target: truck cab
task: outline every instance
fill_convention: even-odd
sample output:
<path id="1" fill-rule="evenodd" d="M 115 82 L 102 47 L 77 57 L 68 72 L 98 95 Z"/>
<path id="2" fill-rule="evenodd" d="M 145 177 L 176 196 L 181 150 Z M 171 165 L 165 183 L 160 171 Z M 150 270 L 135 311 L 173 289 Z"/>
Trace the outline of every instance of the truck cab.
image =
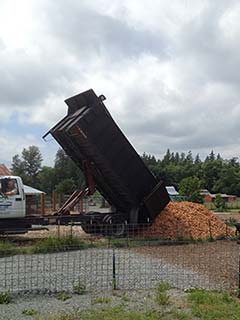
<path id="1" fill-rule="evenodd" d="M 26 213 L 26 201 L 24 191 L 23 183 L 21 178 L 17 176 L 1 176 L 0 179 L 0 219 L 5 219 L 18 218 L 25 217 Z"/>

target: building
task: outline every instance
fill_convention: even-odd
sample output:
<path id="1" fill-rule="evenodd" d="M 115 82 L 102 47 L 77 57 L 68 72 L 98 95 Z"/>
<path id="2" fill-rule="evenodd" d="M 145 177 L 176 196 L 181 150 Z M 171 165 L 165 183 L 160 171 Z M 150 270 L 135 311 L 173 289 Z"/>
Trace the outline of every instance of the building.
<path id="1" fill-rule="evenodd" d="M 215 199 L 217 194 L 212 194 L 206 189 L 202 189 L 200 193 L 203 197 L 204 202 L 209 203 L 214 202 Z M 218 195 L 222 196 L 220 197 L 223 198 L 225 202 L 232 201 L 233 201 L 237 200 L 237 196 L 233 195 L 223 194 L 222 193 Z"/>
<path id="2" fill-rule="evenodd" d="M 174 186 L 166 186 L 167 191 L 170 197 L 171 196 L 178 196 L 179 194 L 176 190 Z"/>
<path id="3" fill-rule="evenodd" d="M 8 176 L 12 175 L 10 171 L 4 164 L 0 164 L 0 176 Z"/>

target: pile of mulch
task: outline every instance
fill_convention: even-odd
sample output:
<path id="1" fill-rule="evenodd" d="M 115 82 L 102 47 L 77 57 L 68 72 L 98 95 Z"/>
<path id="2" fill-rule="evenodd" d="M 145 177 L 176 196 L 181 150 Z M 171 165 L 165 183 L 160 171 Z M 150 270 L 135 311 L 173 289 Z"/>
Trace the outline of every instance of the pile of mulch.
<path id="1" fill-rule="evenodd" d="M 151 227 L 145 231 L 145 236 L 157 236 L 161 238 L 174 240 L 181 239 L 192 239 L 196 240 L 201 239 L 207 239 L 211 238 L 216 239 L 231 237 L 235 235 L 235 230 L 230 228 L 210 211 L 207 208 L 200 204 L 188 202 L 170 202 L 164 210 L 159 214 Z"/>

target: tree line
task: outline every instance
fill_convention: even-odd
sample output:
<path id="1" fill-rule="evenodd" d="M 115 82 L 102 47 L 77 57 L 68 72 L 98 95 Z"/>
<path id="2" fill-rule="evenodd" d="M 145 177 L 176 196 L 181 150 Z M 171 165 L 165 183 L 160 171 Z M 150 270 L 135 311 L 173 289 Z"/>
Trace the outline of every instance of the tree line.
<path id="1" fill-rule="evenodd" d="M 198 191 L 201 189 L 208 189 L 209 192 L 214 193 L 225 193 L 240 196 L 240 166 L 237 156 L 230 159 L 223 159 L 219 153 L 216 155 L 213 150 L 203 161 L 198 154 L 194 157 L 190 151 L 186 154 L 184 153 L 172 152 L 168 149 L 162 160 L 157 159 L 152 155 L 144 153 L 142 157 L 145 163 L 158 179 L 162 179 L 166 184 L 174 186 L 180 191 L 180 194 L 191 195 L 191 192 Z"/>
<path id="2" fill-rule="evenodd" d="M 203 161 L 198 154 L 194 157 L 191 151 L 184 153 L 172 152 L 168 149 L 162 159 L 158 159 L 153 155 L 144 153 L 142 156 L 144 162 L 157 178 L 163 180 L 166 185 L 174 186 L 181 194 L 189 196 L 192 200 L 199 201 L 199 189 L 207 189 L 213 193 L 225 193 L 240 196 L 240 166 L 237 156 L 227 160 L 222 158 L 220 154 L 215 155 L 213 150 Z M 33 146 L 23 149 L 21 155 L 15 155 L 12 160 L 11 172 L 15 175 L 21 176 L 24 183 L 31 186 L 42 190 L 49 194 L 54 190 L 58 192 L 69 193 L 84 186 L 84 178 L 81 171 L 62 149 L 57 150 L 53 167 L 47 166 L 42 166 L 43 159 L 38 147 Z"/>
<path id="3" fill-rule="evenodd" d="M 37 188 L 49 194 L 50 194 L 54 191 L 61 193 L 71 193 L 75 190 L 83 187 L 84 183 L 84 179 L 83 175 L 81 171 L 70 158 L 66 154 L 62 149 L 58 150 L 55 157 L 54 165 L 53 167 L 47 166 L 42 166 L 43 159 L 40 151 L 37 146 L 31 146 L 28 148 L 24 148 L 22 152 L 21 156 L 17 155 L 13 156 L 12 161 L 11 171 L 14 175 L 19 176 L 22 178 L 24 184 Z"/>

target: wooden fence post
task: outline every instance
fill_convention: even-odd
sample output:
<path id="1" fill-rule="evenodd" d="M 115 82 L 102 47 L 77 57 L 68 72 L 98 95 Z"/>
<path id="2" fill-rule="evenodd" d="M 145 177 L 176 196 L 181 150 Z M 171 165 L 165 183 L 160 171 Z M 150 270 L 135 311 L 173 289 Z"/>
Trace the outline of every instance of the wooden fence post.
<path id="1" fill-rule="evenodd" d="M 56 193 L 54 190 L 52 193 L 52 206 L 51 204 L 52 208 L 52 211 L 56 211 Z"/>
<path id="2" fill-rule="evenodd" d="M 40 195 L 40 203 L 41 211 L 41 215 L 44 215 L 45 213 L 45 195 L 46 194 L 42 193 Z"/>

